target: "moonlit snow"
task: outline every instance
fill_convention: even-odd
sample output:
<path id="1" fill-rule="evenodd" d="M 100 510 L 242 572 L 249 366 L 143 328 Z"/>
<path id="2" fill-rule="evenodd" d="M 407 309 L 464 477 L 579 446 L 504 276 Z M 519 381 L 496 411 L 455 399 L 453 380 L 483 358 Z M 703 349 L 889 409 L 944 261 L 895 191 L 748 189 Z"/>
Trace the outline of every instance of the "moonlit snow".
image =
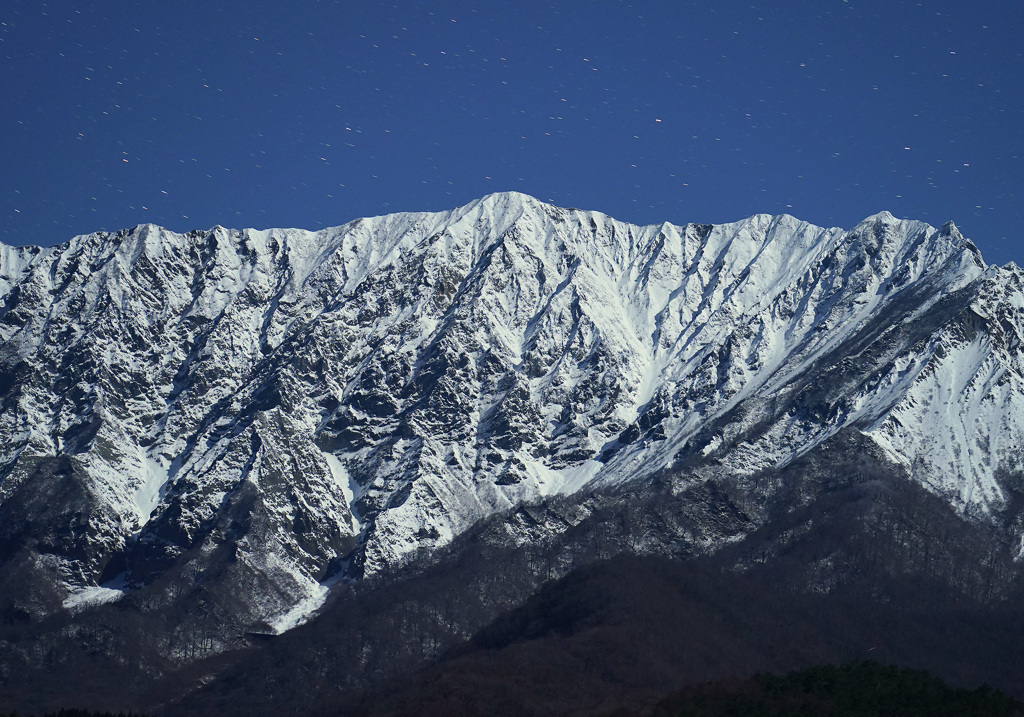
<path id="1" fill-rule="evenodd" d="M 556 208 L 520 194 L 504 192 L 449 212 L 394 214 L 317 232 L 288 229 L 172 233 L 155 226 L 81 236 L 53 249 L 3 247 L 0 256 L 2 366 L 11 388 L 0 409 L 0 503 L 32 479 L 40 461 L 66 456 L 87 497 L 89 532 L 78 547 L 52 556 L 73 605 L 114 597 L 96 584 L 112 555 L 129 555 L 128 590 L 172 564 L 233 544 L 238 566 L 274 586 L 274 596 L 250 596 L 253 615 L 280 631 L 300 622 L 319 606 L 338 565 L 372 576 L 446 544 L 476 521 L 529 500 L 636 480 L 666 469 L 698 482 L 706 465 L 740 478 L 785 465 L 843 430 L 859 431 L 871 438 L 896 466 L 967 516 L 983 520 L 1007 500 L 999 475 L 1022 468 L 1019 446 L 1024 444 L 1023 275 L 1016 266 L 990 267 L 951 223 L 939 229 L 882 212 L 850 230 L 815 227 L 790 216 L 757 215 L 731 224 L 631 226 L 595 212 Z"/>

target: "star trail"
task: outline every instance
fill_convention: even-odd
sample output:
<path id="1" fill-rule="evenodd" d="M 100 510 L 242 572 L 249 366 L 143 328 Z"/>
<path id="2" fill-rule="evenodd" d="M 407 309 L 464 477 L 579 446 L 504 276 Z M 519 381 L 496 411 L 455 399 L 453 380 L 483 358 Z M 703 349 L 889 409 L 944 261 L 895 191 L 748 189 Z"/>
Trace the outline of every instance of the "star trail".
<path id="1" fill-rule="evenodd" d="M 725 222 L 760 213 L 788 213 L 819 225 L 848 227 L 880 209 L 939 225 L 952 218 L 992 262 L 1023 261 L 1024 141 L 1024 8 L 1015 0 L 984 3 L 799 0 L 785 4 L 624 2 L 359 3 L 341 2 L 94 3 L 8 0 L 0 11 L 0 155 L 4 168 L 0 192 L 1 240 L 9 244 L 55 244 L 81 233 L 153 222 L 178 231 L 214 226 L 320 228 L 383 212 L 449 209 L 493 191 L 517 190 L 560 205 L 597 210 L 634 223 Z"/>

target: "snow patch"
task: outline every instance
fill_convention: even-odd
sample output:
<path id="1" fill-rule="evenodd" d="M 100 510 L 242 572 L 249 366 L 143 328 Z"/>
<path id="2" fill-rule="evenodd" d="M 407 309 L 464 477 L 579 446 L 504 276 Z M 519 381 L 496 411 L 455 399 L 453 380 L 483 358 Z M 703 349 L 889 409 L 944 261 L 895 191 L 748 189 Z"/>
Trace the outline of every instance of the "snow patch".
<path id="1" fill-rule="evenodd" d="M 161 498 L 162 489 L 166 485 L 168 478 L 168 469 L 148 454 L 143 453 L 140 457 L 142 462 L 144 473 L 144 483 L 135 491 L 134 499 L 138 514 L 138 528 L 142 527 L 149 521 Z"/>
<path id="2" fill-rule="evenodd" d="M 329 592 L 329 587 L 325 584 L 319 584 L 312 589 L 312 593 L 301 599 L 287 611 L 267 621 L 272 630 L 277 634 L 281 634 L 307 622 L 323 605 Z"/>
<path id="3" fill-rule="evenodd" d="M 599 473 L 605 465 L 599 461 L 591 459 L 578 465 L 568 467 L 558 470 L 553 470 L 538 462 L 531 462 L 527 464 L 527 471 L 536 479 L 540 494 L 544 496 L 555 495 L 571 495 L 588 483 Z"/>
<path id="4" fill-rule="evenodd" d="M 334 455 L 325 451 L 321 452 L 335 482 L 342 492 L 350 512 L 351 520 L 351 526 L 354 536 L 362 531 L 362 522 L 355 505 L 362 492 L 362 487 L 354 481 L 340 460 Z"/>
<path id="5" fill-rule="evenodd" d="M 121 599 L 126 593 L 124 586 L 124 573 L 113 580 L 100 586 L 90 586 L 75 591 L 63 601 L 63 608 L 74 612 L 93 606 L 115 602 Z"/>

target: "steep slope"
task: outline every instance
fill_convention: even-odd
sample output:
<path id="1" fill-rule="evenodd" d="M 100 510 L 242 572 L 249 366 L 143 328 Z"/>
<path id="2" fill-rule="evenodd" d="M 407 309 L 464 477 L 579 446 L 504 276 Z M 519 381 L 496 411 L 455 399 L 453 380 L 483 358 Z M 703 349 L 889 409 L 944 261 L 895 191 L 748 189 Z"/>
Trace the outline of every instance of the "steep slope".
<path id="1" fill-rule="evenodd" d="M 726 477 L 741 493 L 754 526 L 766 519 L 779 487 L 753 481 L 762 471 L 781 468 L 844 430 L 865 433 L 904 472 L 968 516 L 1002 525 L 1019 545 L 1024 527 L 1017 518 L 1024 417 L 1020 338 L 1024 329 L 1024 277 L 1016 267 L 989 268 L 951 223 L 938 230 L 882 212 L 849 231 L 814 227 L 788 216 L 759 215 L 728 225 L 630 226 L 595 212 L 557 209 L 520 194 L 495 194 L 451 212 L 381 216 L 318 232 L 222 229 L 179 235 L 148 225 L 115 234 L 90 234 L 49 250 L 4 248 L 0 255 L 0 437 L 0 558 L 56 580 L 69 608 L 112 599 L 175 571 L 178 590 L 206 583 L 239 596 L 232 619 L 239 630 L 280 632 L 318 607 L 334 578 L 381 574 L 448 543 L 479 519 L 549 495 L 622 484 L 671 468 L 688 484 Z"/>

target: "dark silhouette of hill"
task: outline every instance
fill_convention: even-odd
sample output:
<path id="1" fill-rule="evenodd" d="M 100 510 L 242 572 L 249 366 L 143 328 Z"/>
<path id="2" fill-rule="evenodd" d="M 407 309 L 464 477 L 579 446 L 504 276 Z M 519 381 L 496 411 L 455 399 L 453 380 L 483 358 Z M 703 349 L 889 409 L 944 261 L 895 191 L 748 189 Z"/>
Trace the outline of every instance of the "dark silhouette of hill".
<path id="1" fill-rule="evenodd" d="M 853 596 L 802 596 L 774 589 L 746 577 L 723 573 L 702 565 L 657 558 L 622 556 L 581 569 L 543 589 L 521 607 L 488 626 L 437 664 L 401 685 L 374 691 L 344 710 L 344 714 L 403 715 L 503 715 L 596 714 L 650 709 L 661 697 L 685 686 L 765 672 L 784 673 L 798 668 L 872 658 L 930 670 L 956 685 L 975 686 L 995 675 L 1003 688 L 1021 695 L 1024 663 L 1016 646 L 1023 624 L 1019 612 L 999 619 L 951 599 L 941 608 L 932 604 L 926 609 L 866 602 Z"/>
<path id="2" fill-rule="evenodd" d="M 653 711 L 654 717 L 794 717 L 813 714 L 822 717 L 872 717 L 876 715 L 895 717 L 1009 717 L 1024 714 L 1024 704 L 985 685 L 973 690 L 949 687 L 925 671 L 884 666 L 871 660 L 841 666 L 824 665 L 792 672 L 782 677 L 761 673 L 749 679 L 709 683 L 684 690 L 663 700 Z"/>

